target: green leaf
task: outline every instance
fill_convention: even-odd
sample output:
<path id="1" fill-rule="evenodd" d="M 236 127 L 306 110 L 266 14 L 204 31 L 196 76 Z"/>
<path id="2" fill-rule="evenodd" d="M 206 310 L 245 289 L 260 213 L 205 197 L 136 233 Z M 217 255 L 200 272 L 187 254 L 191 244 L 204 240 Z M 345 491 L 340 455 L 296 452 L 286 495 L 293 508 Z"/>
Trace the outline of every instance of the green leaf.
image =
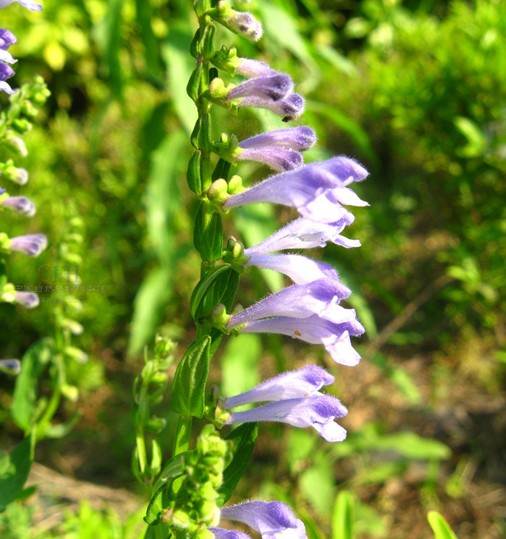
<path id="1" fill-rule="evenodd" d="M 231 309 L 235 296 L 239 280 L 239 274 L 227 264 L 223 264 L 212 269 L 197 285 L 192 295 L 191 302 L 191 312 L 194 320 L 198 320 L 202 318 L 206 318 L 210 316 L 215 306 L 219 304 L 224 304 L 227 310 Z"/>
<path id="2" fill-rule="evenodd" d="M 144 47 L 144 56 L 146 64 L 146 68 L 150 76 L 155 76 L 159 74 L 158 50 L 157 39 L 153 31 L 152 20 L 154 15 L 152 5 L 150 1 L 142 0 L 135 0 L 136 18 L 138 26 L 140 30 L 140 40 Z"/>
<path id="3" fill-rule="evenodd" d="M 244 424 L 234 429 L 226 438 L 227 441 L 236 441 L 233 458 L 229 465 L 224 470 L 224 478 L 223 483 L 219 490 L 220 496 L 220 506 L 229 500 L 242 476 L 249 465 L 258 433 L 258 427 L 256 423 L 250 424 Z"/>
<path id="4" fill-rule="evenodd" d="M 195 218 L 194 239 L 194 243 L 195 247 L 200 254 L 203 260 L 211 263 L 220 259 L 222 254 L 223 244 L 223 231 L 221 215 L 215 212 L 210 212 L 209 207 L 206 203 L 202 202 L 198 210 Z"/>
<path id="5" fill-rule="evenodd" d="M 14 420 L 18 426 L 26 432 L 30 431 L 35 421 L 38 409 L 37 403 L 38 399 L 37 392 L 38 380 L 46 368 L 51 359 L 52 350 L 50 344 L 47 340 L 42 340 L 31 346 L 24 355 L 21 362 L 21 371 L 17 377 L 11 408 L 11 413 Z"/>
<path id="6" fill-rule="evenodd" d="M 335 496 L 335 490 L 333 470 L 333 459 L 327 454 L 319 453 L 318 458 L 314 463 L 301 474 L 299 481 L 299 489 L 304 496 L 321 515 L 329 515 L 331 511 Z"/>
<path id="7" fill-rule="evenodd" d="M 412 432 L 403 432 L 389 435 L 381 436 L 374 445 L 375 449 L 380 450 L 392 450 L 409 459 L 416 460 L 443 460 L 448 459 L 451 455 L 451 451 L 449 447 L 437 440 L 423 438 Z"/>
<path id="8" fill-rule="evenodd" d="M 352 539 L 355 537 L 354 528 L 354 517 L 355 501 L 353 495 L 347 491 L 343 491 L 338 494 L 335 502 L 332 519 L 332 539 Z"/>
<path id="9" fill-rule="evenodd" d="M 149 273 L 142 283 L 137 293 L 134 303 L 134 311 L 132 319 L 128 351 L 128 355 L 134 355 L 140 352 L 145 344 L 153 338 L 156 332 L 161 319 L 163 308 L 170 298 L 172 277 L 172 267 L 157 267 Z"/>
<path id="10" fill-rule="evenodd" d="M 198 417 L 203 417 L 205 406 L 205 390 L 211 357 L 210 351 L 211 337 L 206 336 L 193 342 L 181 360 L 176 370 L 173 382 L 172 406 L 173 410 L 187 417 L 191 416 Z"/>
<path id="11" fill-rule="evenodd" d="M 435 511 L 429 511 L 427 518 L 432 530 L 434 534 L 434 539 L 458 539 L 456 535 L 452 530 L 449 525 L 441 514 Z"/>
<path id="12" fill-rule="evenodd" d="M 257 364 L 262 352 L 261 339 L 259 335 L 251 334 L 241 334 L 236 337 L 229 339 L 226 346 L 220 361 L 222 368 L 222 382 L 221 386 L 223 395 L 235 395 L 249 390 L 260 382 L 257 370 Z"/>
<path id="13" fill-rule="evenodd" d="M 19 497 L 23 490 L 23 487 L 28 477 L 31 466 L 33 460 L 32 441 L 31 437 L 27 437 L 13 449 L 10 453 L 6 453 L 0 456 L 0 511 L 5 510 L 6 506 Z"/>

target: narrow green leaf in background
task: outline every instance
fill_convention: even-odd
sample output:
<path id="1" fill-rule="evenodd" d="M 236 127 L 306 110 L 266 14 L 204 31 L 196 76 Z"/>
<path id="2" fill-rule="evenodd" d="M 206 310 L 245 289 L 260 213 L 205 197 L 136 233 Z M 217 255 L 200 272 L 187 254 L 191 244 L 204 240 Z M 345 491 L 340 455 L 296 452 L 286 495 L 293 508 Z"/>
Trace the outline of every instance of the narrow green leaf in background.
<path id="1" fill-rule="evenodd" d="M 435 511 L 430 511 L 427 516 L 428 521 L 431 527 L 434 534 L 434 539 L 458 539 L 454 532 L 452 530 L 449 525 L 441 514 Z"/>
<path id="2" fill-rule="evenodd" d="M 355 501 L 353 495 L 347 491 L 342 491 L 337 495 L 335 502 L 332 519 L 332 539 L 354 539 L 355 535 L 354 528 L 354 518 Z"/>

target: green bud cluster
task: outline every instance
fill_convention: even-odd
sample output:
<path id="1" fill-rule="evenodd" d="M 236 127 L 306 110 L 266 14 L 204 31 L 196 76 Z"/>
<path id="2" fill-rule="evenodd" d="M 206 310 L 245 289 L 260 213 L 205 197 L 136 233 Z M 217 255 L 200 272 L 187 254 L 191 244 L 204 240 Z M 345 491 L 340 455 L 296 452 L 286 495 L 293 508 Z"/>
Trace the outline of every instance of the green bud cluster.
<path id="1" fill-rule="evenodd" d="M 223 472 L 230 459 L 228 444 L 221 438 L 212 425 L 207 425 L 203 429 L 197 441 L 195 450 L 185 454 L 185 474 L 181 480 L 172 484 L 172 489 L 177 491 L 171 504 L 164 512 L 162 519 L 176 538 L 186 539 L 193 538 L 209 537 L 207 528 L 218 524 L 220 516 L 218 501 L 220 496 L 219 489 L 223 483 Z"/>

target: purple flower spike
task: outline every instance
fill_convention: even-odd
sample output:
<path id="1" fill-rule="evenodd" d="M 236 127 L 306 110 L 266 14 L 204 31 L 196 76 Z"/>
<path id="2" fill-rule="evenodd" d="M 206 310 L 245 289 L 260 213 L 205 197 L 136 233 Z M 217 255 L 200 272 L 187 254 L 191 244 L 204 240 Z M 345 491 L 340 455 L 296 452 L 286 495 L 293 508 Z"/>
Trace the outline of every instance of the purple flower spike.
<path id="1" fill-rule="evenodd" d="M 339 234 L 348 225 L 352 223 L 354 218 L 351 213 L 347 213 L 339 222 L 326 224 L 303 218 L 296 219 L 260 243 L 255 246 L 245 249 L 244 253 L 248 256 L 268 254 L 273 252 L 291 249 L 308 249 L 318 247 L 323 247 L 329 242 L 348 248 L 361 246 L 359 240 L 351 240 Z"/>
<path id="2" fill-rule="evenodd" d="M 7 50 L 9 47 L 17 42 L 17 38 L 16 37 L 12 32 L 7 29 L 0 29 L 0 49 L 5 50 Z"/>
<path id="3" fill-rule="evenodd" d="M 338 306 L 339 301 L 349 296 L 351 291 L 339 281 L 327 278 L 318 280 L 302 285 L 293 285 L 269 296 L 232 316 L 227 327 L 232 328 L 257 320 L 274 317 L 288 317 L 300 319 L 305 319 L 311 316 L 316 315 L 337 324 L 355 320 L 356 316 L 354 309 L 348 309 Z"/>
<path id="4" fill-rule="evenodd" d="M 268 255 L 258 255 L 252 254 L 244 266 L 256 266 L 260 268 L 274 270 L 286 275 L 296 284 L 305 284 L 322 279 L 329 279 L 338 280 L 338 274 L 334 268 L 330 265 L 322 262 L 318 262 L 312 259 L 299 255 L 292 254 Z"/>
<path id="5" fill-rule="evenodd" d="M 1 202 L 0 201 L 0 205 L 12 209 L 12 210 L 29 217 L 33 216 L 35 214 L 36 210 L 34 205 L 28 198 L 20 196 L 16 196 L 14 197 L 9 197 Z"/>
<path id="6" fill-rule="evenodd" d="M 22 252 L 30 256 L 38 256 L 47 246 L 47 239 L 45 235 L 41 234 L 33 234 L 29 235 L 18 236 L 11 239 L 10 249 L 14 251 Z"/>
<path id="7" fill-rule="evenodd" d="M 31 0 L 0 0 L 0 8 L 5 7 L 11 4 L 16 2 L 20 4 L 22 6 L 31 11 L 40 11 L 43 9 L 41 5 Z"/>
<path id="8" fill-rule="evenodd" d="M 31 309 L 37 307 L 39 304 L 39 299 L 36 293 L 29 292 L 25 292 L 21 291 L 15 293 L 14 302 L 19 304 L 26 308 Z"/>
<path id="9" fill-rule="evenodd" d="M 251 97 L 258 98 L 269 101 L 276 101 L 281 99 L 289 93 L 293 88 L 293 83 L 291 79 L 288 75 L 280 74 L 275 73 L 264 77 L 257 77 L 243 82 L 234 87 L 227 96 L 227 100 L 231 100 Z"/>
<path id="10" fill-rule="evenodd" d="M 282 148 L 299 151 L 307 150 L 315 144 L 316 140 L 316 134 L 311 128 L 304 126 L 298 127 L 286 128 L 271 131 L 251 137 L 240 142 L 239 146 L 244 149 L 256 149 L 270 147 Z"/>
<path id="11" fill-rule="evenodd" d="M 356 366 L 360 360 L 360 356 L 353 348 L 351 344 L 350 335 L 358 336 L 364 333 L 364 327 L 356 320 L 345 322 L 338 324 L 324 319 L 316 315 L 306 318 L 278 317 L 253 321 L 249 322 L 240 329 L 240 333 L 274 333 L 286 335 L 313 344 L 322 344 L 335 362 L 348 366 Z"/>
<path id="12" fill-rule="evenodd" d="M 250 536 L 240 531 L 226 529 L 218 527 L 209 527 L 208 530 L 212 532 L 215 538 L 216 539 L 251 539 Z"/>
<path id="13" fill-rule="evenodd" d="M 276 203 L 296 208 L 300 215 L 321 223 L 334 223 L 347 218 L 348 212 L 340 204 L 348 204 L 364 206 L 368 204 L 357 197 L 347 186 L 355 181 L 363 181 L 367 176 L 367 171 L 358 163 L 352 159 L 343 156 L 339 156 L 323 162 L 313 163 L 294 170 L 275 175 L 257 184 L 243 192 L 229 197 L 224 204 L 225 209 L 253 203 L 266 202 Z"/>
<path id="14" fill-rule="evenodd" d="M 277 402 L 272 402 L 246 411 L 232 412 L 226 424 L 233 424 L 266 421 L 282 422 L 300 428 L 313 427 L 326 441 L 331 442 L 343 441 L 346 437 L 346 430 L 333 420 L 344 417 L 348 411 L 337 398 L 328 395 L 318 394 L 310 397 L 290 399 Z"/>
<path id="15" fill-rule="evenodd" d="M 261 534 L 262 539 L 281 539 L 281 537 L 288 539 L 307 539 L 305 528 L 301 520 L 296 518 L 291 509 L 285 504 L 278 502 L 251 501 L 228 507 L 222 508 L 221 513 L 222 518 L 241 522 L 247 525 Z"/>
<path id="16" fill-rule="evenodd" d="M 309 365 L 295 371 L 285 372 L 267 380 L 257 386 L 251 390 L 225 400 L 225 408 L 229 409 L 246 404 L 271 401 L 279 401 L 289 399 L 303 398 L 317 394 L 322 387 L 333 383 L 335 378 L 324 369 L 315 365 Z"/>
<path id="17" fill-rule="evenodd" d="M 244 149 L 237 157 L 238 161 L 255 161 L 267 165 L 273 170 L 279 172 L 293 170 L 302 166 L 303 164 L 303 157 L 299 152 L 281 148 L 263 148 L 259 149 Z"/>

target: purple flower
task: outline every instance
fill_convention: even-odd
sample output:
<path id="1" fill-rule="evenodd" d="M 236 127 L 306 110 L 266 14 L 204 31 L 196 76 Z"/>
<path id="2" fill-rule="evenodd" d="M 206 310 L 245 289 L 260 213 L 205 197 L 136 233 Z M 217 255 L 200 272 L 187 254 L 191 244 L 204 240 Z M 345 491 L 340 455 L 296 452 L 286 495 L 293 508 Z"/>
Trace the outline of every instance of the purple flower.
<path id="1" fill-rule="evenodd" d="M 238 105 L 239 107 L 245 106 L 257 108 L 265 108 L 278 115 L 283 117 L 283 121 L 289 121 L 298 118 L 303 113 L 305 104 L 304 99 L 298 93 L 289 93 L 281 99 L 275 101 L 256 96 L 245 97 Z"/>
<path id="2" fill-rule="evenodd" d="M 331 265 L 308 258 L 300 255 L 292 254 L 266 255 L 260 255 L 252 254 L 244 266 L 256 266 L 260 268 L 274 270 L 286 275 L 296 284 L 305 284 L 322 279 L 338 279 L 338 275 L 335 269 Z"/>
<path id="3" fill-rule="evenodd" d="M 0 0 L 0 8 L 5 7 L 11 4 L 16 2 L 20 4 L 22 6 L 31 11 L 39 11 L 43 9 L 41 5 L 31 0 Z"/>
<path id="4" fill-rule="evenodd" d="M 351 213 L 347 213 L 340 221 L 333 223 L 321 223 L 309 219 L 301 218 L 292 221 L 263 241 L 255 246 L 245 249 L 244 254 L 248 256 L 269 254 L 270 253 L 290 249 L 309 249 L 317 247 L 323 247 L 329 242 L 348 248 L 361 246 L 359 240 L 351 240 L 340 235 L 340 234 L 345 227 L 353 222 L 354 218 Z"/>
<path id="5" fill-rule="evenodd" d="M 244 140 L 239 143 L 240 147 L 246 149 L 257 149 L 271 147 L 284 148 L 299 151 L 307 150 L 313 146 L 316 141 L 316 134 L 311 128 L 304 126 L 297 127 L 278 129 L 254 136 Z"/>
<path id="6" fill-rule="evenodd" d="M 262 27 L 258 20 L 250 13 L 246 12 L 235 12 L 234 16 L 227 20 L 227 26 L 233 31 L 253 41 L 258 41 L 261 37 L 263 33 Z"/>
<path id="7" fill-rule="evenodd" d="M 307 127 L 296 127 L 294 128 L 279 129 L 251 137 L 239 143 L 239 152 L 237 158 L 239 160 L 250 160 L 260 162 L 269 166 L 276 171 L 280 171 L 292 170 L 299 167 L 303 164 L 303 160 L 302 156 L 299 152 L 309 149 L 316 141 L 316 136 L 313 130 Z"/>
<path id="8" fill-rule="evenodd" d="M 31 309 L 37 307 L 39 304 L 39 299 L 36 293 L 20 291 L 15 293 L 14 302 L 19 304 L 26 308 Z"/>
<path id="9" fill-rule="evenodd" d="M 287 317 L 301 319 L 305 319 L 311 316 L 316 315 L 335 324 L 347 323 L 356 319 L 356 312 L 352 309 L 347 309 L 338 305 L 339 301 L 348 297 L 351 291 L 338 280 L 334 279 L 324 278 L 301 285 L 292 285 L 261 300 L 249 307 L 231 316 L 228 325 L 229 329 L 258 320 L 275 317 Z"/>
<path id="10" fill-rule="evenodd" d="M 269 379 L 258 385 L 253 389 L 225 400 L 225 408 L 228 409 L 246 404 L 271 401 L 280 401 L 288 399 L 292 399 L 303 398 L 317 394 L 322 387 L 333 383 L 335 378 L 324 369 L 315 365 L 308 365 L 300 369 L 283 373 Z"/>
<path id="11" fill-rule="evenodd" d="M 41 234 L 32 234 L 28 235 L 18 236 L 10 239 L 10 248 L 12 251 L 16 251 L 24 253 L 31 256 L 38 256 L 47 246 L 47 239 L 45 235 Z"/>
<path id="12" fill-rule="evenodd" d="M 246 58 L 238 58 L 239 64 L 236 69 L 237 73 L 248 78 L 251 78 L 263 76 L 267 76 L 275 72 L 267 63 L 252 59 Z"/>
<path id="13" fill-rule="evenodd" d="M 21 369 L 21 365 L 19 360 L 17 359 L 3 359 L 5 360 L 0 360 L 0 371 L 6 372 L 10 374 L 17 374 L 19 373 Z"/>
<path id="14" fill-rule="evenodd" d="M 230 425 L 241 423 L 268 421 L 281 422 L 300 428 L 313 427 L 326 441 L 331 442 L 343 441 L 346 437 L 346 430 L 333 420 L 344 417 L 348 411 L 337 398 L 327 395 L 317 394 L 303 398 L 297 398 L 268 403 L 246 411 L 232 412 L 226 423 Z"/>
<path id="15" fill-rule="evenodd" d="M 15 196 L 13 197 L 9 197 L 2 201 L 0 203 L 1 206 L 5 207 L 24 215 L 30 217 L 34 215 L 36 210 L 34 205 L 28 198 L 21 196 Z"/>
<path id="16" fill-rule="evenodd" d="M 276 101 L 281 99 L 293 90 L 293 83 L 291 79 L 288 75 L 274 73 L 267 76 L 258 77 L 244 81 L 231 89 L 228 93 L 226 100 L 231 100 L 247 98 L 251 97 L 269 101 Z"/>
<path id="17" fill-rule="evenodd" d="M 364 333 L 364 328 L 356 319 L 341 323 L 334 323 L 318 316 L 314 315 L 307 318 L 279 317 L 250 321 L 239 329 L 240 333 L 278 333 L 313 344 L 322 344 L 335 362 L 349 366 L 357 365 L 360 360 L 360 356 L 351 345 L 350 335 L 357 336 Z"/>
<path id="18" fill-rule="evenodd" d="M 16 37 L 12 32 L 7 29 L 0 28 L 0 49 L 3 50 L 7 50 L 9 47 L 17 42 L 17 38 Z"/>
<path id="19" fill-rule="evenodd" d="M 216 539 L 251 539 L 250 536 L 240 531 L 234 530 L 230 530 L 218 527 L 209 527 L 208 530 L 212 532 L 215 538 Z"/>
<path id="20" fill-rule="evenodd" d="M 11 67 L 6 64 L 2 62 L 0 62 L 0 81 L 4 82 L 5 81 L 14 75 L 14 71 Z"/>
<path id="21" fill-rule="evenodd" d="M 307 539 L 305 528 L 301 520 L 296 518 L 292 511 L 286 504 L 279 502 L 250 501 L 221 509 L 221 517 L 225 519 L 244 523 L 261 534 L 262 539 Z M 214 528 L 210 528 L 212 532 Z"/>
<path id="22" fill-rule="evenodd" d="M 309 164 L 292 171 L 281 173 L 271 177 L 238 194 L 229 196 L 224 204 L 224 208 L 231 208 L 247 204 L 263 202 L 270 202 L 296 208 L 300 215 L 321 223 L 335 223 L 344 219 L 349 219 L 348 212 L 341 205 L 367 206 L 368 204 L 360 199 L 352 190 L 346 187 L 353 182 L 365 180 L 368 173 L 361 165 L 352 159 L 342 156 L 338 156 L 323 162 Z"/>

